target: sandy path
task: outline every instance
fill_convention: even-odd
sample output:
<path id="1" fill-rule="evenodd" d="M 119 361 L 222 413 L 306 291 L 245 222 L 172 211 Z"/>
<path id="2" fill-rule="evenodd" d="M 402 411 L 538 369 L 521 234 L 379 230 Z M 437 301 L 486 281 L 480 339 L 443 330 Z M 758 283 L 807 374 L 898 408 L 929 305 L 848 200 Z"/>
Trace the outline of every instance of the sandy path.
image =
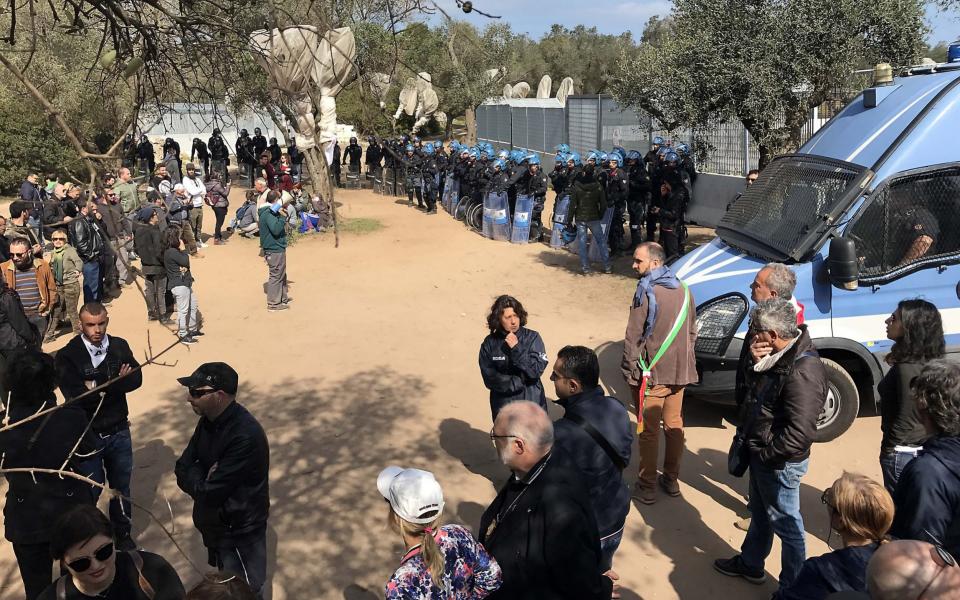
<path id="1" fill-rule="evenodd" d="M 206 318 L 205 335 L 197 346 L 176 348 L 166 356 L 176 366 L 146 368 L 144 387 L 130 397 L 135 455 L 133 496 L 170 524 L 165 497 L 173 507 L 177 539 L 201 567 L 206 556 L 190 518 L 191 502 L 176 487 L 172 466 L 197 422 L 174 378 L 188 374 L 202 361 L 228 361 L 241 375 L 240 399 L 264 424 L 271 442 L 271 512 L 268 545 L 272 598 L 376 598 L 396 565 L 401 546 L 384 525 L 385 508 L 373 482 L 380 468 L 393 463 L 432 469 L 445 488 L 448 519 L 474 526 L 506 474 L 489 443 L 489 407 L 476 362 L 486 312 L 494 296 L 507 292 L 520 298 L 531 313 L 529 326 L 541 332 L 551 358 L 563 344 L 584 344 L 599 350 L 605 388 L 625 400 L 627 391 L 617 369 L 628 303 L 636 284 L 626 258 L 618 259 L 614 276 L 576 274 L 577 258 L 542 245 L 518 246 L 485 240 L 444 215 L 430 216 L 364 190 L 339 193 L 342 217 L 379 219 L 386 227 L 372 234 L 344 236 L 337 250 L 329 237 L 305 238 L 287 252 L 293 309 L 267 314 L 261 286 L 267 272 L 255 241 L 236 238 L 225 246 L 209 247 L 193 265 L 200 307 Z M 746 482 L 726 475 L 725 458 L 732 432 L 724 409 L 687 402 L 687 448 L 682 467 L 682 497 L 631 510 L 626 535 L 615 562 L 625 587 L 624 598 L 768 598 L 776 585 L 754 586 L 713 573 L 711 560 L 733 554 L 744 536 L 731 525 L 745 510 L 742 494 Z M 818 496 L 844 468 L 880 477 L 875 458 L 879 439 L 879 419 L 863 418 L 840 440 L 816 447 L 801 493 L 811 556 L 824 552 L 827 522 Z M 146 327 L 143 300 L 130 290 L 112 304 L 110 333 L 125 337 L 142 353 L 149 329 L 155 348 L 172 338 L 157 324 Z M 199 578 L 152 522 L 138 511 L 135 528 L 142 546 L 170 558 L 189 585 Z M 5 599 L 22 597 L 11 546 L 0 545 L 0 581 Z M 767 566 L 772 576 L 780 572 L 777 543 Z M 208 209 L 204 230 L 212 232 L 213 216 Z M 631 485 L 637 469 L 636 456 L 628 470 Z M 554 389 L 544 377 L 549 397 Z"/>

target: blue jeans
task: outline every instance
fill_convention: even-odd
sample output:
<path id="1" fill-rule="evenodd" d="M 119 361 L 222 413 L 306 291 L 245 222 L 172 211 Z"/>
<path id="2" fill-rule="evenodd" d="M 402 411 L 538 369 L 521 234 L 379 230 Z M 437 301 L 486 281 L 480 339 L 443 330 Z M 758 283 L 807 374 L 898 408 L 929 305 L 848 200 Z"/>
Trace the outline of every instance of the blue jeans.
<path id="1" fill-rule="evenodd" d="M 107 436 L 95 433 L 97 452 L 82 465 L 83 474 L 89 474 L 90 478 L 101 484 L 108 483 L 110 488 L 129 498 L 133 459 L 132 444 L 129 428 L 125 428 L 115 433 Z M 112 497 L 109 506 L 110 519 L 118 539 L 128 535 L 131 529 L 131 506 L 129 500 Z M 92 488 L 95 502 L 99 497 L 102 490 L 97 487 Z"/>
<path id="2" fill-rule="evenodd" d="M 623 526 L 619 531 L 606 537 L 601 539 L 600 543 L 601 555 L 600 569 L 601 573 L 605 573 L 612 568 L 613 558 L 622 540 L 624 529 Z"/>
<path id="3" fill-rule="evenodd" d="M 800 512 L 799 490 L 801 477 L 807 472 L 809 458 L 797 463 L 786 463 L 784 470 L 777 470 L 763 465 L 755 456 L 751 456 L 750 467 L 749 509 L 751 514 L 751 523 L 741 548 L 741 560 L 747 568 L 763 570 L 765 560 L 771 551 L 774 533 L 780 538 L 782 542 L 780 588 L 788 587 L 795 579 L 805 559 L 805 538 L 803 518 Z"/>
<path id="4" fill-rule="evenodd" d="M 266 545 L 266 532 L 265 528 L 259 533 L 238 543 L 222 543 L 216 547 L 211 549 L 211 553 L 215 560 L 217 568 L 237 575 L 246 581 L 259 599 L 262 599 L 262 589 L 265 583 L 266 577 L 267 552 Z"/>
<path id="5" fill-rule="evenodd" d="M 100 264 L 99 260 L 92 261 L 83 263 L 83 289 L 84 303 L 96 301 L 100 301 Z"/>
<path id="6" fill-rule="evenodd" d="M 590 265 L 588 252 L 587 237 L 587 229 L 592 233 L 594 241 L 600 253 L 604 268 L 610 267 L 610 262 L 608 250 L 606 243 L 601 243 L 603 237 L 601 221 L 576 222 L 578 247 L 582 270 L 588 270 Z"/>
<path id="7" fill-rule="evenodd" d="M 894 452 L 887 454 L 882 454 L 880 458 L 880 463 L 883 479 L 884 486 L 891 495 L 893 495 L 898 481 L 902 472 L 908 463 L 916 457 L 916 452 Z"/>

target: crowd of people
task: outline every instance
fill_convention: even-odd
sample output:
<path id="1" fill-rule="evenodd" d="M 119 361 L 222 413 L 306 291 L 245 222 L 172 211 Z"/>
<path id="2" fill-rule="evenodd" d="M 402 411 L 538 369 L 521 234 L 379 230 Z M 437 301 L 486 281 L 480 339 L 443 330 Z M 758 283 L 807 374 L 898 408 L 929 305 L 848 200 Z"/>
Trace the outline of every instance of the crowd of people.
<path id="1" fill-rule="evenodd" d="M 239 375 L 227 363 L 205 363 L 180 381 L 199 422 L 174 467 L 179 488 L 193 500 L 193 520 L 208 552 L 208 564 L 217 570 L 189 593 L 165 557 L 139 549 L 133 535 L 131 477 L 135 467 L 127 398 L 143 385 L 136 353 L 124 339 L 109 334 L 109 299 L 142 275 L 148 318 L 175 327 L 180 343 L 195 344 L 204 323 L 193 288 L 192 259 L 202 258 L 204 206 L 216 215 L 214 245 L 223 240 L 230 190 L 219 150 L 200 152 L 203 166 L 170 160 L 155 166 L 143 200 L 129 167 L 103 177 L 93 194 L 49 176 L 45 187 L 29 174 L 5 224 L 0 283 L 0 353 L 6 428 L 0 434 L 8 487 L 3 516 L 28 598 L 261 598 L 267 577 L 266 523 L 269 517 L 269 441 L 257 418 L 237 402 Z M 433 213 L 445 186 L 455 185 L 461 204 L 493 193 L 533 197 L 538 230 L 548 181 L 560 198 L 570 196 L 564 214 L 553 216 L 563 228 L 575 224 L 584 249 L 588 230 L 600 241 L 605 268 L 612 252 L 630 248 L 638 285 L 628 306 L 620 368 L 638 418 L 634 426 L 625 403 L 603 391 L 597 354 L 585 346 L 567 345 L 555 355 L 549 377 L 562 418 L 550 420 L 542 378 L 552 363 L 541 335 L 528 326 L 528 313 L 516 297 L 500 295 L 490 308 L 478 359 L 481 379 L 489 392 L 494 452 L 512 474 L 483 514 L 476 532 L 445 522 L 442 485 L 429 471 L 391 466 L 380 472 L 376 487 L 390 508 L 387 522 L 405 551 L 385 587 L 386 598 L 604 599 L 619 596 L 614 562 L 633 501 L 644 506 L 682 496 L 681 461 L 684 450 L 683 400 L 685 388 L 696 381 L 696 298 L 668 266 L 682 240 L 682 214 L 691 175 L 677 152 L 659 147 L 643 158 L 636 152 L 589 153 L 586 162 L 560 147 L 555 172 L 543 174 L 535 154 L 497 156 L 491 148 L 464 148 L 398 140 L 372 144 L 366 151 L 368 169 L 403 168 L 407 198 Z M 829 393 L 826 375 L 793 294 L 797 279 L 789 266 L 773 262 L 759 270 L 749 290 L 753 305 L 737 373 L 738 421 L 728 454 L 728 473 L 748 477 L 746 535 L 737 555 L 716 558 L 713 567 L 724 575 L 762 585 L 774 536 L 783 544 L 776 600 L 863 598 L 923 599 L 960 597 L 960 400 L 960 365 L 945 360 L 945 339 L 938 307 L 922 299 L 903 299 L 887 320 L 889 370 L 879 385 L 882 482 L 844 471 L 820 497 L 841 546 L 820 557 L 808 557 L 799 489 L 810 462 L 818 415 Z M 258 236 L 269 276 L 264 286 L 269 312 L 289 309 L 285 246 L 299 200 L 276 174 L 272 149 L 256 130 L 250 146 L 264 145 L 260 170 L 251 169 L 247 208 L 227 229 Z M 66 320 L 73 336 L 54 357 L 41 351 L 41 342 L 54 339 Z M 361 174 L 362 149 L 354 138 L 339 161 Z M 111 489 L 108 516 L 95 507 L 103 489 Z M 612 214 L 610 236 L 601 236 L 597 224 Z M 629 218 L 630 244 L 624 243 L 624 214 Z M 632 461 L 639 465 L 635 479 L 626 473 Z M 243 219 L 252 208 L 254 229 Z M 661 244 L 650 241 L 659 225 Z"/>

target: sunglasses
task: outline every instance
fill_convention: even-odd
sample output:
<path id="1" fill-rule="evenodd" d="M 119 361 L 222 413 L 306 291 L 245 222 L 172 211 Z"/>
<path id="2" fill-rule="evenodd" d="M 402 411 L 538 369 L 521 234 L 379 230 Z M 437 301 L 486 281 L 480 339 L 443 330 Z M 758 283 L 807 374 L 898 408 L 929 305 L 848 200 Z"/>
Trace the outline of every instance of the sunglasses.
<path id="1" fill-rule="evenodd" d="M 55 242 L 58 241 L 67 241 L 67 238 L 65 237 L 54 237 L 50 239 Z"/>
<path id="2" fill-rule="evenodd" d="M 18 258 L 25 257 L 29 255 L 29 252 L 25 252 L 19 253 L 15 252 L 11 252 L 10 255 L 14 258 Z"/>
<path id="3" fill-rule="evenodd" d="M 218 391 L 212 388 L 194 388 L 189 390 L 190 397 L 197 398 L 201 398 L 207 395 L 216 391 Z"/>
<path id="4" fill-rule="evenodd" d="M 109 542 L 96 550 L 93 554 L 93 558 L 102 563 L 109 559 L 114 554 L 114 546 L 113 542 Z M 86 571 L 91 567 L 92 563 L 91 557 L 82 557 L 66 564 L 73 572 L 80 573 Z"/>

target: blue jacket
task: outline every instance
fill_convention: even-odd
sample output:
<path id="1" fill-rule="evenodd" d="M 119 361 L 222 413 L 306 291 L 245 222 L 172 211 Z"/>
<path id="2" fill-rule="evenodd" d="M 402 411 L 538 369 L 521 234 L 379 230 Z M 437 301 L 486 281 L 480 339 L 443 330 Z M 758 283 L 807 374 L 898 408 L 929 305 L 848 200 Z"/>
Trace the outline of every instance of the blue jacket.
<path id="1" fill-rule="evenodd" d="M 903 539 L 915 539 L 935 543 L 939 541 L 953 556 L 960 556 L 960 437 L 940 436 L 927 441 L 920 455 L 908 463 L 898 481 L 894 496 L 896 510 L 891 535 Z"/>
<path id="2" fill-rule="evenodd" d="M 507 346 L 504 333 L 498 331 L 487 336 L 482 343 L 479 354 L 479 365 L 484 384 L 490 391 L 490 402 L 494 420 L 501 407 L 512 400 L 528 400 L 536 402 L 546 409 L 546 398 L 540 378 L 546 368 L 548 361 L 543 341 L 539 334 L 535 331 L 521 327 L 516 334 L 519 343 L 512 349 Z"/>
<path id="3" fill-rule="evenodd" d="M 806 560 L 793 583 L 788 588 L 781 588 L 774 596 L 773 600 L 823 600 L 832 593 L 844 591 L 866 592 L 866 570 L 870 559 L 880 544 L 873 543 L 866 546 L 850 547 L 834 551 L 818 557 L 811 558 Z"/>
<path id="4" fill-rule="evenodd" d="M 578 414 L 595 428 L 610 444 L 627 465 L 630 460 L 634 436 L 627 410 L 619 400 L 604 395 L 602 387 L 598 387 L 556 402 L 565 409 L 565 416 L 554 423 L 555 446 L 563 449 L 583 473 L 588 484 L 588 490 L 601 538 L 615 533 L 622 528 L 630 507 L 630 492 L 623 480 L 622 473 L 605 451 L 583 428 L 568 417 L 572 414 Z"/>

